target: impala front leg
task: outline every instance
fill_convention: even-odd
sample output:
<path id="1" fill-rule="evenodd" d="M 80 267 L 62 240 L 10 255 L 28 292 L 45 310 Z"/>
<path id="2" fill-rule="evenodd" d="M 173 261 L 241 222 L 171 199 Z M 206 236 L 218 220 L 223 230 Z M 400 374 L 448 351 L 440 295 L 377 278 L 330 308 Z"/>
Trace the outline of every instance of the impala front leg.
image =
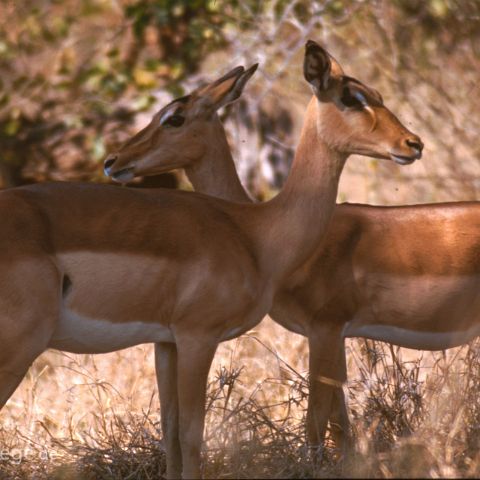
<path id="1" fill-rule="evenodd" d="M 175 343 L 157 343 L 155 346 L 155 361 L 157 381 L 160 401 L 162 430 L 166 451 L 167 479 L 181 478 L 182 464 L 182 460 L 179 436 L 179 412 L 177 382 L 177 349 Z"/>
<path id="2" fill-rule="evenodd" d="M 207 382 L 210 368 L 218 343 L 210 338 L 203 338 L 190 334 L 183 336 L 176 336 L 178 357 L 177 383 L 178 387 L 180 441 L 183 465 L 182 478 L 201 478 L 201 450 L 204 426 Z"/>
<path id="3" fill-rule="evenodd" d="M 341 357 L 343 353 L 343 341 L 341 337 L 341 329 L 334 325 L 324 325 L 317 327 L 309 336 L 309 354 L 310 386 L 307 417 L 307 436 L 310 447 L 317 449 L 323 448 L 327 426 L 334 402 L 339 399 L 338 392 L 342 387 L 345 377 L 344 371 L 341 367 L 344 361 Z M 336 442 L 343 444 L 343 432 L 341 426 L 334 425 L 334 435 Z"/>
<path id="4" fill-rule="evenodd" d="M 340 387 L 335 389 L 331 407 L 330 418 L 330 423 L 332 436 L 337 447 L 340 451 L 344 459 L 350 455 L 352 448 L 352 439 L 350 433 L 350 423 L 349 421 L 345 398 L 345 394 L 343 388 Z M 338 364 L 339 372 L 336 378 L 343 379 L 347 379 L 346 359 L 344 341 L 342 338 L 341 343 L 341 351 Z"/>

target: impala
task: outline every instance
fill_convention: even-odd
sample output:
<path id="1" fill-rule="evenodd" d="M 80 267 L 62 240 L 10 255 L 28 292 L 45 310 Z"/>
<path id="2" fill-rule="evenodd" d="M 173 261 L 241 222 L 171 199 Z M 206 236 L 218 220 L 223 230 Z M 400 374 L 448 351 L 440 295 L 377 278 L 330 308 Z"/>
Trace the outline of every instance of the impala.
<path id="1" fill-rule="evenodd" d="M 215 82 L 171 103 L 157 113 L 151 123 L 105 161 L 105 172 L 117 181 L 125 182 L 137 175 L 149 175 L 180 167 L 184 168 L 196 189 L 216 196 L 245 203 L 241 208 L 253 215 L 258 207 L 269 212 L 262 238 L 254 240 L 268 248 L 268 267 L 263 267 L 269 274 L 277 292 L 273 306 L 269 297 L 268 307 L 273 318 L 289 329 L 309 337 L 311 352 L 311 387 L 309 425 L 310 440 L 317 443 L 324 435 L 330 407 L 330 396 L 342 390 L 334 388 L 346 377 L 341 365 L 343 346 L 341 334 L 344 324 L 333 304 L 336 298 L 329 298 L 331 270 L 327 274 L 325 267 L 333 263 L 335 275 L 340 275 L 335 266 L 335 252 L 323 250 L 320 229 L 324 232 L 329 220 L 325 205 L 333 205 L 339 176 L 345 160 L 351 152 L 392 160 L 403 165 L 421 157 L 422 144 L 419 138 L 407 130 L 384 105 L 378 92 L 345 75 L 336 61 L 314 42 L 308 42 L 304 68 L 305 78 L 312 84 L 315 94 L 308 107 L 300 142 L 290 176 L 282 192 L 272 201 L 249 208 L 246 202 L 252 202 L 238 179 L 223 128 L 216 113 L 218 108 L 237 98 L 256 67 L 246 70 L 239 67 Z M 173 344 L 156 343 L 157 372 L 161 401 L 163 429 L 170 463 L 179 465 L 182 451 L 179 440 L 182 424 L 178 421 L 182 410 L 177 389 L 177 362 L 182 353 Z M 331 243 L 337 250 L 355 244 L 355 237 L 332 238 Z M 324 182 L 319 191 L 319 176 L 312 170 L 320 159 L 322 165 Z M 348 418 L 340 408 L 336 421 L 345 427 Z M 240 293 L 233 288 L 228 293 L 234 302 Z M 304 247 L 298 237 L 309 237 Z M 291 257 L 301 259 L 294 267 Z M 301 190 L 303 199 L 295 203 L 293 195 L 299 200 Z M 292 196 L 287 203 L 283 200 L 287 194 Z"/>

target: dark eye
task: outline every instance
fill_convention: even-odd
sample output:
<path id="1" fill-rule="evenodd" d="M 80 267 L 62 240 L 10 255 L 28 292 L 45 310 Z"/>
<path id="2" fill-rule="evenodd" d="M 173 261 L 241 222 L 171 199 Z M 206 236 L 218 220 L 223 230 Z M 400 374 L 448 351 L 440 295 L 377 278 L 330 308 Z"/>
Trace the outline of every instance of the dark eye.
<path id="1" fill-rule="evenodd" d="M 183 125 L 185 121 L 185 117 L 180 115 L 174 114 L 166 119 L 163 125 L 166 125 L 174 127 L 179 127 Z"/>
<path id="2" fill-rule="evenodd" d="M 352 108 L 361 109 L 363 106 L 362 102 L 352 95 L 349 89 L 345 87 L 344 89 L 343 87 L 342 95 L 340 99 L 343 105 L 349 108 Z"/>

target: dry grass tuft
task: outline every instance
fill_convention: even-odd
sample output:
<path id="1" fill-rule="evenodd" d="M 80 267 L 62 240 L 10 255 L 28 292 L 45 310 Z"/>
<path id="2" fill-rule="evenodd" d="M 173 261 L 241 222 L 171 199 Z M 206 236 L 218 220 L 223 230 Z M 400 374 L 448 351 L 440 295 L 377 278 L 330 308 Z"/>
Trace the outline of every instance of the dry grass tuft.
<path id="1" fill-rule="evenodd" d="M 356 455 L 343 465 L 335 461 L 333 444 L 328 440 L 324 461 L 319 465 L 312 462 L 304 441 L 304 425 L 308 385 L 305 341 L 268 322 L 255 332 L 222 346 L 213 367 L 209 385 L 205 451 L 205 473 L 208 478 L 242 478 L 381 477 L 477 477 L 480 473 L 480 457 L 479 342 L 443 353 L 416 352 L 360 339 L 347 343 L 350 383 L 345 387 L 357 448 Z M 38 360 L 21 386 L 5 407 L 1 431 L 0 479 L 158 479 L 165 471 L 165 459 L 159 423 L 158 403 L 153 370 L 153 351 L 148 345 L 108 355 L 78 356 L 50 352 Z"/>

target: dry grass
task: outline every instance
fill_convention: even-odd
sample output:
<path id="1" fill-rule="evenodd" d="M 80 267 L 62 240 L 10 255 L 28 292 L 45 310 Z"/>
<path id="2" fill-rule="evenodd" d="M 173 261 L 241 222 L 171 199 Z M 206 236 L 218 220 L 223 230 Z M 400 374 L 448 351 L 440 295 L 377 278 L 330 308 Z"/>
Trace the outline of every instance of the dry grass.
<path id="1" fill-rule="evenodd" d="M 478 379 L 480 374 L 479 343 L 441 353 L 414 352 L 364 340 L 349 341 L 347 345 L 350 380 L 345 388 L 358 451 L 348 464 L 342 466 L 334 461 L 334 446 L 330 442 L 322 465 L 313 464 L 304 443 L 304 421 L 308 380 L 306 373 L 306 344 L 303 338 L 289 333 L 267 320 L 255 332 L 221 346 L 211 372 L 208 402 L 205 453 L 205 471 L 208 478 L 296 478 L 345 476 L 352 477 L 474 477 L 480 475 L 479 450 L 480 403 Z M 113 479 L 158 479 L 165 469 L 153 365 L 153 351 L 149 345 L 107 355 L 85 356 L 49 352 L 37 360 L 27 377 L 2 412 L 0 478 Z"/>

